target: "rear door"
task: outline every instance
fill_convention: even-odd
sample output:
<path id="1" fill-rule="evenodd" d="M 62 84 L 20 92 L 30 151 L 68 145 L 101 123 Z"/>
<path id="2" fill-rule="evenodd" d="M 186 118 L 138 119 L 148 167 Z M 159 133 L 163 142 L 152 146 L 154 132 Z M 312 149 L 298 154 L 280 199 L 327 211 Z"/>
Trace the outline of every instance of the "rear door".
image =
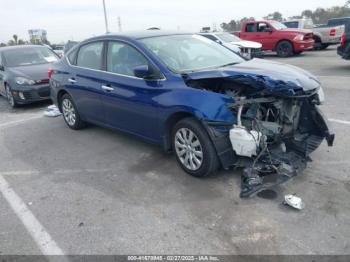
<path id="1" fill-rule="evenodd" d="M 94 41 L 86 44 L 80 47 L 75 58 L 70 71 L 66 78 L 66 87 L 72 96 L 75 103 L 80 114 L 84 120 L 101 123 L 104 123 L 105 117 L 103 106 L 101 100 L 102 91 L 101 86 L 104 82 L 103 75 L 104 77 L 103 68 L 103 59 L 104 41 Z"/>
<path id="2" fill-rule="evenodd" d="M 103 104 L 106 111 L 106 123 L 112 127 L 127 131 L 138 135 L 156 142 L 160 142 L 159 113 L 159 109 L 156 97 L 163 93 L 163 79 L 147 80 L 136 77 L 133 70 L 136 66 L 147 65 L 151 67 L 153 66 L 147 58 L 137 49 L 133 46 L 125 42 L 117 41 L 110 41 L 107 46 L 106 57 L 106 71 L 104 83 L 101 83 L 104 91 L 102 97 Z"/>

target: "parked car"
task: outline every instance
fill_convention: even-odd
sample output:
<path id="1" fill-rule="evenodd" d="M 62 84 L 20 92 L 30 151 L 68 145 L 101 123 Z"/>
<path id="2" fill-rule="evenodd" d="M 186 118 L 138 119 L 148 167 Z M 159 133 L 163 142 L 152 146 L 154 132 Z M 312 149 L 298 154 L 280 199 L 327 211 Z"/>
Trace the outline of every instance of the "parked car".
<path id="1" fill-rule="evenodd" d="M 330 26 L 326 25 L 322 26 L 317 26 L 313 24 L 313 22 L 311 18 L 306 18 L 302 19 L 298 19 L 290 20 L 283 23 L 289 28 L 309 29 L 312 30 L 314 35 L 313 38 L 315 40 L 314 49 L 317 50 L 321 50 L 325 49 L 329 46 L 331 45 L 335 45 L 340 43 L 340 38 L 341 36 L 344 31 L 344 27 L 343 25 L 335 26 Z"/>
<path id="2" fill-rule="evenodd" d="M 61 111 L 65 122 L 72 129 L 81 129 L 88 122 L 133 134 L 145 140 L 162 146 L 166 152 L 173 151 L 180 166 L 188 174 L 199 177 L 207 176 L 215 172 L 220 166 L 226 169 L 235 166 L 246 167 L 243 173 L 241 197 L 245 197 L 264 188 L 263 176 L 275 174 L 281 182 L 298 174 L 305 168 L 310 153 L 316 149 L 325 138 L 332 145 L 334 137 L 317 105 L 323 102 L 324 96 L 320 82 L 311 74 L 297 67 L 261 59 L 245 60 L 221 45 L 198 35 L 164 32 L 160 30 L 149 30 L 144 32 L 119 35 L 109 34 L 88 39 L 77 45 L 62 59 L 53 65 L 49 72 L 51 88 L 51 98 Z"/>
<path id="3" fill-rule="evenodd" d="M 65 54 L 72 48 L 80 42 L 74 41 L 69 40 L 64 46 L 63 51 L 64 55 Z"/>
<path id="4" fill-rule="evenodd" d="M 275 21 L 248 21 L 242 25 L 241 32 L 235 32 L 236 35 L 242 39 L 246 40 L 255 41 L 261 43 L 263 50 L 269 50 L 276 51 L 279 57 L 288 57 L 294 54 L 299 54 L 306 50 L 312 49 L 314 44 L 313 35 L 312 30 L 298 29 L 294 29 L 288 28 L 283 24 L 279 22 Z"/>
<path id="5" fill-rule="evenodd" d="M 263 54 L 261 49 L 262 45 L 259 43 L 251 41 L 247 41 L 243 40 L 236 36 L 226 32 L 217 32 L 209 33 L 211 32 L 207 32 L 205 33 L 201 33 L 199 34 L 203 36 L 217 42 L 221 44 L 244 57 L 245 58 L 249 59 L 258 57 L 259 58 L 263 57 Z"/>
<path id="6" fill-rule="evenodd" d="M 62 57 L 64 54 L 64 46 L 62 45 L 56 45 L 52 46 L 53 51 L 60 57 Z"/>
<path id="7" fill-rule="evenodd" d="M 350 58 L 350 23 L 348 24 L 347 24 L 345 28 L 345 32 L 342 34 L 341 38 L 341 42 L 337 49 L 337 53 L 344 59 L 349 60 Z"/>
<path id="8" fill-rule="evenodd" d="M 30 45 L 21 45 L 17 46 L 4 47 L 0 48 L 0 94 L 5 97 L 13 108 L 19 104 L 26 104 L 38 101 L 46 100 L 50 100 L 50 93 L 49 80 L 47 73 L 51 63 L 56 61 L 60 58 L 49 48 L 44 46 Z"/>
<path id="9" fill-rule="evenodd" d="M 336 26 L 345 25 L 350 23 L 350 17 L 340 17 L 342 18 L 337 18 L 329 19 L 327 22 L 327 26 Z"/>

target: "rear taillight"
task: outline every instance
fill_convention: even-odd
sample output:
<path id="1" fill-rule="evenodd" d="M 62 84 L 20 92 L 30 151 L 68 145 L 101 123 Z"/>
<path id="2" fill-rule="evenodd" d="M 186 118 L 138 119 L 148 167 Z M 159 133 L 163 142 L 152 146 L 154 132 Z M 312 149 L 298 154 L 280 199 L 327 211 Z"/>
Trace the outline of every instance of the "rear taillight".
<path id="1" fill-rule="evenodd" d="M 345 39 L 346 35 L 344 32 L 341 36 L 341 41 L 340 42 L 341 46 L 345 46 Z"/>
<path id="2" fill-rule="evenodd" d="M 50 67 L 48 70 L 48 77 L 50 80 L 53 73 L 53 71 Z"/>
<path id="3" fill-rule="evenodd" d="M 331 36 L 335 36 L 336 34 L 336 28 L 335 30 L 334 28 L 330 30 L 329 35 Z"/>

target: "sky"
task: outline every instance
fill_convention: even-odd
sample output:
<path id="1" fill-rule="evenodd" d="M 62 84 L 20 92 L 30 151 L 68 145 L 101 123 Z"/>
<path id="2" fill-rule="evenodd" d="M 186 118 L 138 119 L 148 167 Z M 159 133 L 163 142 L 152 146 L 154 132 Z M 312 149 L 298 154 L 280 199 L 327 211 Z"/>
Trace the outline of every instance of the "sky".
<path id="1" fill-rule="evenodd" d="M 152 27 L 159 27 L 163 29 L 190 31 L 198 32 L 202 27 L 216 24 L 218 28 L 222 22 L 228 22 L 233 19 L 239 19 L 243 17 L 254 17 L 259 19 L 275 11 L 279 11 L 286 17 L 298 15 L 305 9 L 315 10 L 318 6 L 325 8 L 337 5 L 344 5 L 345 0 L 259 0 L 180 0 L 105 0 L 110 31 L 118 33 L 118 17 L 120 17 L 123 31 L 142 30 Z M 0 42 L 6 42 L 16 33 L 20 39 L 28 40 L 28 29 L 46 29 L 48 40 L 52 43 L 58 43 L 73 40 L 79 41 L 92 36 L 103 34 L 105 30 L 102 0 L 0 0 L 0 15 L 1 19 L 0 30 Z"/>

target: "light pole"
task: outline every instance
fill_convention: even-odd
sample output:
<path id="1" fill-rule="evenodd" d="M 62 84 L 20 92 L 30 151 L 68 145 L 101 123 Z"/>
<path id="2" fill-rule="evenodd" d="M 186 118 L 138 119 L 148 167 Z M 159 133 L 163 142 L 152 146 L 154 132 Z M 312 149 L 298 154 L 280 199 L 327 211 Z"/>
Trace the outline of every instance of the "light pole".
<path id="1" fill-rule="evenodd" d="M 105 4 L 105 0 L 102 0 L 104 12 L 105 25 L 106 33 L 109 33 L 108 24 L 106 10 Z"/>

